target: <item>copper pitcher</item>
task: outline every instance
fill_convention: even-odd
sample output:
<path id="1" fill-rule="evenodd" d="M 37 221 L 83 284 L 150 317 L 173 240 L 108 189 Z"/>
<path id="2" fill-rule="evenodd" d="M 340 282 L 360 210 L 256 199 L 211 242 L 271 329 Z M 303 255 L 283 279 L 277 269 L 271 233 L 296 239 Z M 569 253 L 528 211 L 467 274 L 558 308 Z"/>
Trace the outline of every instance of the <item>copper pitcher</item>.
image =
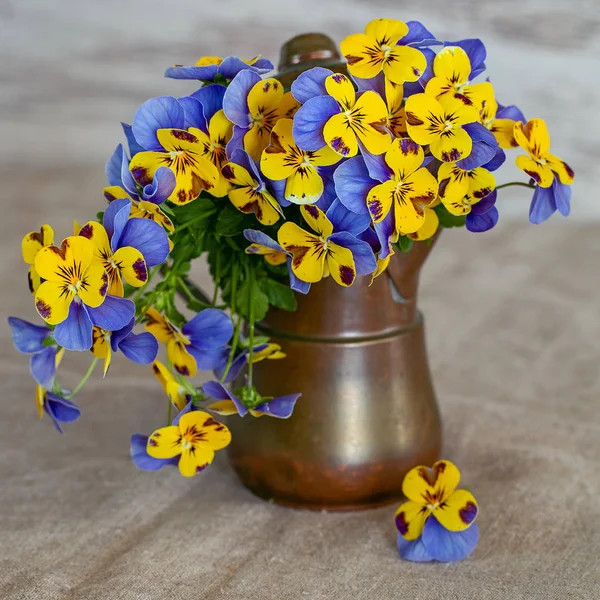
<path id="1" fill-rule="evenodd" d="M 402 479 L 408 470 L 417 464 L 431 464 L 438 458 L 441 444 L 441 424 L 428 364 L 422 316 L 415 307 L 420 270 L 432 246 L 418 241 L 408 253 L 398 253 L 392 259 L 388 270 L 369 287 L 370 277 L 359 277 L 351 288 L 341 288 L 330 278 L 313 285 L 308 295 L 298 297 L 298 311 L 293 313 L 273 310 L 261 327 L 288 354 L 285 360 L 265 360 L 254 366 L 254 382 L 263 395 L 276 396 L 303 392 L 289 420 L 262 418 L 227 419 L 233 436 L 229 451 L 232 465 L 243 483 L 258 496 L 283 504 L 316 509 L 351 509 L 371 507 L 401 499 Z M 279 78 L 286 86 L 302 70 L 318 65 L 337 71 L 345 70 L 333 42 L 326 35 L 310 34 L 294 38 L 283 46 Z"/>

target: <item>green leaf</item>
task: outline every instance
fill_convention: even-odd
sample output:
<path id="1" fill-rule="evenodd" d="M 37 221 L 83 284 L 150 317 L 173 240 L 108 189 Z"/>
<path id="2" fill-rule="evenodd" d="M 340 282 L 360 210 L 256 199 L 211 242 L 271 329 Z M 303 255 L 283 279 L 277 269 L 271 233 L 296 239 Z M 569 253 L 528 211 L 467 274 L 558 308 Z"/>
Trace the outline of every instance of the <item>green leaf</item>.
<path id="1" fill-rule="evenodd" d="M 244 217 L 243 213 L 240 212 L 230 204 L 223 208 L 219 214 L 216 225 L 216 232 L 221 235 L 228 237 L 237 235 L 242 233 Z"/>
<path id="2" fill-rule="evenodd" d="M 295 311 L 297 308 L 297 304 L 296 297 L 292 289 L 288 286 L 272 279 L 266 278 L 262 278 L 259 282 L 261 288 L 267 296 L 269 303 L 274 306 L 283 310 L 290 311 Z"/>
<path id="3" fill-rule="evenodd" d="M 252 290 L 252 294 L 250 294 L 250 281 L 246 278 L 241 284 L 237 294 L 236 308 L 241 316 L 248 319 L 250 314 L 250 302 L 252 302 L 255 321 L 260 321 L 264 319 L 269 309 L 269 298 L 260 288 L 256 281 Z"/>
<path id="4" fill-rule="evenodd" d="M 412 239 L 406 236 L 400 236 L 396 245 L 401 252 L 409 252 L 412 248 L 414 243 Z"/>
<path id="5" fill-rule="evenodd" d="M 466 219 L 465 215 L 457 216 L 450 214 L 443 204 L 440 204 L 434 208 L 434 209 L 439 219 L 440 226 L 446 228 L 461 227 L 465 225 Z"/>

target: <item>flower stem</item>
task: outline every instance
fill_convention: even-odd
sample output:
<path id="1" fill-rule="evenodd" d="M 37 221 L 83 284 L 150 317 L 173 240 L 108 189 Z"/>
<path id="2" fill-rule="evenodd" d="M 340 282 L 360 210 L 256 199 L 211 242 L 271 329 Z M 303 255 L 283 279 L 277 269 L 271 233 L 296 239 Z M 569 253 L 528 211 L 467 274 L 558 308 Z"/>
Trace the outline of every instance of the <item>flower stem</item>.
<path id="1" fill-rule="evenodd" d="M 511 183 L 507 183 L 496 186 L 496 190 L 512 186 L 519 186 L 526 187 L 531 189 L 535 189 L 535 186 L 528 183 L 520 182 L 509 182 Z"/>
<path id="2" fill-rule="evenodd" d="M 241 325 L 241 319 L 238 314 L 229 355 L 225 368 L 220 380 L 222 384 L 227 376 L 231 367 L 235 354 L 239 337 Z M 231 280 L 230 301 L 231 314 L 235 316 L 236 308 L 237 282 L 238 275 L 236 262 L 234 262 L 232 266 Z"/>
<path id="3" fill-rule="evenodd" d="M 212 305 L 215 306 L 218 298 L 218 294 L 220 282 L 220 253 L 217 253 L 216 258 L 215 272 L 214 283 L 215 287 L 212 301 Z"/>
<path id="4" fill-rule="evenodd" d="M 94 358 L 83 377 L 74 389 L 65 399 L 70 399 L 74 397 L 79 393 L 86 383 L 90 377 L 98 361 L 98 357 L 94 357 Z"/>
<path id="5" fill-rule="evenodd" d="M 253 371 L 253 358 L 254 336 L 255 321 L 254 316 L 254 305 L 253 298 L 255 281 L 254 276 L 254 271 L 251 266 L 248 270 L 248 280 L 249 292 L 248 296 L 249 300 L 249 305 L 248 309 L 249 317 L 248 327 L 249 341 L 248 368 L 248 374 L 247 385 L 248 389 L 252 389 Z"/>
<path id="6" fill-rule="evenodd" d="M 172 417 L 172 404 L 170 399 L 167 399 L 168 406 L 167 411 L 167 424 L 165 425 L 169 426 L 171 425 Z"/>

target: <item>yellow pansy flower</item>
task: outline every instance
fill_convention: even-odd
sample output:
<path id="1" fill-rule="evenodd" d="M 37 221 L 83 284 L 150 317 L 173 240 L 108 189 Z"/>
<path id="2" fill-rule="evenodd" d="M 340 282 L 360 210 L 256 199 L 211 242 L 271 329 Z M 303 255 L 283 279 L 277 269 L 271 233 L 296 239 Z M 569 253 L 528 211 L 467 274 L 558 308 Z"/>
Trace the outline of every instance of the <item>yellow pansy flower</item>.
<path id="1" fill-rule="evenodd" d="M 468 214 L 471 210 L 471 206 L 490 194 L 496 187 L 496 181 L 494 175 L 482 166 L 469 171 L 462 170 L 452 163 L 445 163 L 440 166 L 438 173 L 439 189 L 439 198 L 450 213 L 456 215 Z"/>
<path id="2" fill-rule="evenodd" d="M 162 386 L 165 394 L 178 411 L 183 410 L 187 404 L 186 390 L 173 375 L 165 365 L 156 359 L 152 365 L 152 370 L 155 376 Z"/>

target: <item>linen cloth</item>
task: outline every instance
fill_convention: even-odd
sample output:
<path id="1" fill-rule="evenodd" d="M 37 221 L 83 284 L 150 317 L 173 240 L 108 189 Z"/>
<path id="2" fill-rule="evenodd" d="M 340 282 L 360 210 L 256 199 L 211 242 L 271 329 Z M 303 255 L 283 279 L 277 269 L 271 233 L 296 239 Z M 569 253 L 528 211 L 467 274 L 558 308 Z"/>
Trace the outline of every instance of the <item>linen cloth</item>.
<path id="1" fill-rule="evenodd" d="M 456 564 L 413 564 L 399 560 L 395 546 L 394 505 L 360 512 L 330 513 L 288 509 L 262 501 L 241 487 L 222 452 L 214 465 L 196 478 L 184 480 L 174 468 L 154 473 L 138 473 L 127 456 L 132 432 L 149 433 L 166 419 L 166 400 L 148 369 L 115 359 L 104 382 L 98 373 L 77 400 L 83 415 L 61 438 L 46 417 L 38 422 L 27 358 L 13 350 L 6 325 L 1 326 L 0 513 L 0 599 L 5 600 L 248 600 L 399 600 L 537 600 L 598 599 L 600 595 L 600 423 L 600 326 L 599 275 L 600 239 L 597 227 L 579 225 L 556 217 L 542 226 L 502 223 L 489 234 L 445 231 L 423 272 L 421 306 L 425 313 L 431 365 L 444 421 L 444 457 L 454 461 L 479 502 L 481 541 L 471 558 Z M 102 189 L 101 172 L 66 173 L 36 173 L 25 186 L 5 180 L 4 189 L 14 208 L 4 214 L 1 242 L 2 317 L 13 314 L 34 320 L 34 310 L 26 289 L 26 268 L 18 254 L 21 235 L 50 219 L 59 237 L 71 231 L 73 216 L 83 221 L 98 208 L 90 197 L 75 216 L 72 212 L 81 188 Z M 88 357 L 68 355 L 62 370 L 65 385 L 74 385 L 86 367 Z"/>

